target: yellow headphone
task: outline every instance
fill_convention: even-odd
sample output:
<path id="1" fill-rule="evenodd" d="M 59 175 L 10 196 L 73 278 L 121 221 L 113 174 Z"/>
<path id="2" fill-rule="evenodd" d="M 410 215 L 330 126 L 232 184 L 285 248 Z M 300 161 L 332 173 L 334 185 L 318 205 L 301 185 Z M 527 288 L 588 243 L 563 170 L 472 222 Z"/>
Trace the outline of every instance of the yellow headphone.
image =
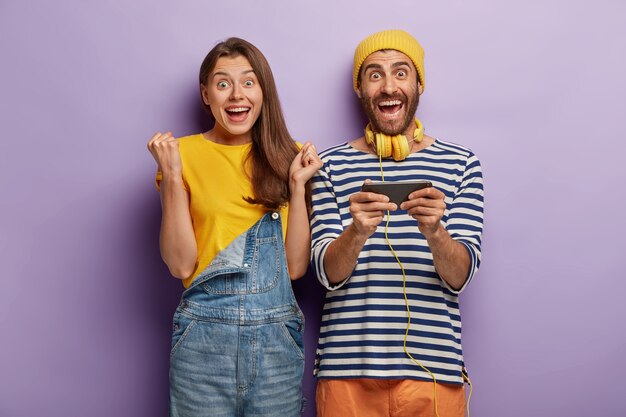
<path id="1" fill-rule="evenodd" d="M 405 135 L 401 135 L 389 136 L 382 133 L 374 133 L 371 129 L 371 124 L 368 123 L 365 129 L 365 138 L 368 145 L 374 144 L 377 156 L 386 158 L 392 156 L 395 161 L 400 161 L 405 159 L 410 153 L 409 141 Z M 424 132 L 423 126 L 420 120 L 415 118 L 416 128 L 414 132 L 412 141 L 421 142 L 423 138 Z"/>

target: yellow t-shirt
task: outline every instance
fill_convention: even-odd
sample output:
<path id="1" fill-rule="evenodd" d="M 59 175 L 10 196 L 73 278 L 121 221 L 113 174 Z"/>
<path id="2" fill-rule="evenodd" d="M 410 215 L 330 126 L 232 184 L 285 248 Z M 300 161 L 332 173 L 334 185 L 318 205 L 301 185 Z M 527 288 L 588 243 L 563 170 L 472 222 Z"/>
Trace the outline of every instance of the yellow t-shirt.
<path id="1" fill-rule="evenodd" d="M 200 134 L 179 138 L 179 148 L 183 167 L 182 174 L 184 185 L 190 195 L 190 210 L 198 251 L 198 257 L 195 269 L 190 278 L 183 280 L 184 287 L 189 287 L 194 278 L 204 270 L 218 253 L 225 248 L 237 237 L 246 231 L 268 211 L 263 206 L 250 204 L 242 198 L 253 196 L 251 184 L 244 170 L 245 159 L 251 148 L 251 143 L 240 145 L 221 145 L 206 139 Z M 287 206 L 281 208 L 283 239 L 286 233 L 287 217 Z M 161 178 L 160 171 L 157 175 L 157 186 Z"/>

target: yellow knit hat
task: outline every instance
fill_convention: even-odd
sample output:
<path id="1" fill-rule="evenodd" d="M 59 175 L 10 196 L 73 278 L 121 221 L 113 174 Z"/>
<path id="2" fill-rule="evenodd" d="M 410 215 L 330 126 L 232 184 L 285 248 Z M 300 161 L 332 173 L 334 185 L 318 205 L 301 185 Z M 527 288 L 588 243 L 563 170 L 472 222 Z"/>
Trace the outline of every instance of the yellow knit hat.
<path id="1" fill-rule="evenodd" d="M 379 50 L 390 49 L 396 50 L 405 54 L 411 59 L 417 70 L 422 89 L 425 85 L 424 60 L 424 50 L 415 38 L 408 33 L 402 30 L 387 30 L 373 34 L 366 38 L 357 46 L 354 56 L 354 61 L 353 78 L 355 92 L 358 88 L 358 77 L 361 66 L 367 57 L 371 54 Z"/>

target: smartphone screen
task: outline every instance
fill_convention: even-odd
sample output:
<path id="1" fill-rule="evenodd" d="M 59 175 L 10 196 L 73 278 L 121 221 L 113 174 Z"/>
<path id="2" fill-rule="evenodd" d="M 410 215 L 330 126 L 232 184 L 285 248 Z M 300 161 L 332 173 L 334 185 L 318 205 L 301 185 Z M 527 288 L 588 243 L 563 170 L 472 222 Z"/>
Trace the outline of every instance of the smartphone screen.
<path id="1" fill-rule="evenodd" d="M 411 193 L 420 189 L 432 186 L 432 182 L 428 181 L 416 180 L 418 181 L 407 181 L 385 182 L 371 182 L 362 186 L 361 191 L 372 192 L 385 195 L 389 197 L 390 201 L 399 206 L 402 202 L 406 201 Z"/>

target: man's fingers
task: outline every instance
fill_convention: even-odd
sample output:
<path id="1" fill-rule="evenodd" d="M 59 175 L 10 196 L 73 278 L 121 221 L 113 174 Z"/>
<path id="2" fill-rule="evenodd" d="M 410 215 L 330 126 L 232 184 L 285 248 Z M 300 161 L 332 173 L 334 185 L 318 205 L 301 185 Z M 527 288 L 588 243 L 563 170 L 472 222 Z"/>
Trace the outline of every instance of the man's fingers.
<path id="1" fill-rule="evenodd" d="M 444 199 L 445 197 L 444 193 L 435 187 L 427 187 L 413 192 L 407 197 L 411 200 L 421 198 L 440 199 Z"/>
<path id="2" fill-rule="evenodd" d="M 397 208 L 394 203 L 369 203 L 365 204 L 350 204 L 350 212 L 352 215 L 352 217 L 357 217 L 363 215 L 370 217 L 375 216 L 381 216 L 387 211 L 395 211 Z"/>
<path id="3" fill-rule="evenodd" d="M 419 206 L 412 209 L 408 212 L 409 215 L 414 216 L 439 216 L 441 212 L 441 210 L 437 208 Z"/>
<path id="4" fill-rule="evenodd" d="M 394 211 L 398 208 L 394 203 L 388 202 L 379 202 L 367 201 L 362 203 L 354 202 L 350 205 L 351 211 L 360 212 L 385 211 L 389 210 Z"/>
<path id="5" fill-rule="evenodd" d="M 416 207 L 425 207 L 441 209 L 445 209 L 446 205 L 444 199 L 434 199 L 425 197 L 427 198 L 419 198 L 413 199 L 403 202 L 400 206 L 402 210 L 410 210 Z"/>
<path id="6" fill-rule="evenodd" d="M 382 222 L 384 213 L 380 212 L 371 212 L 366 214 L 362 213 L 358 216 L 354 218 L 354 224 L 359 225 L 359 229 L 372 229 L 371 232 L 373 232 L 378 225 Z"/>
<path id="7" fill-rule="evenodd" d="M 385 195 L 371 192 L 358 192 L 350 196 L 350 202 L 362 203 L 371 202 L 388 202 L 389 198 Z"/>
<path id="8" fill-rule="evenodd" d="M 360 211 L 358 217 L 362 218 L 373 219 L 371 218 L 382 217 L 384 214 L 384 212 L 379 210 L 375 211 Z"/>

